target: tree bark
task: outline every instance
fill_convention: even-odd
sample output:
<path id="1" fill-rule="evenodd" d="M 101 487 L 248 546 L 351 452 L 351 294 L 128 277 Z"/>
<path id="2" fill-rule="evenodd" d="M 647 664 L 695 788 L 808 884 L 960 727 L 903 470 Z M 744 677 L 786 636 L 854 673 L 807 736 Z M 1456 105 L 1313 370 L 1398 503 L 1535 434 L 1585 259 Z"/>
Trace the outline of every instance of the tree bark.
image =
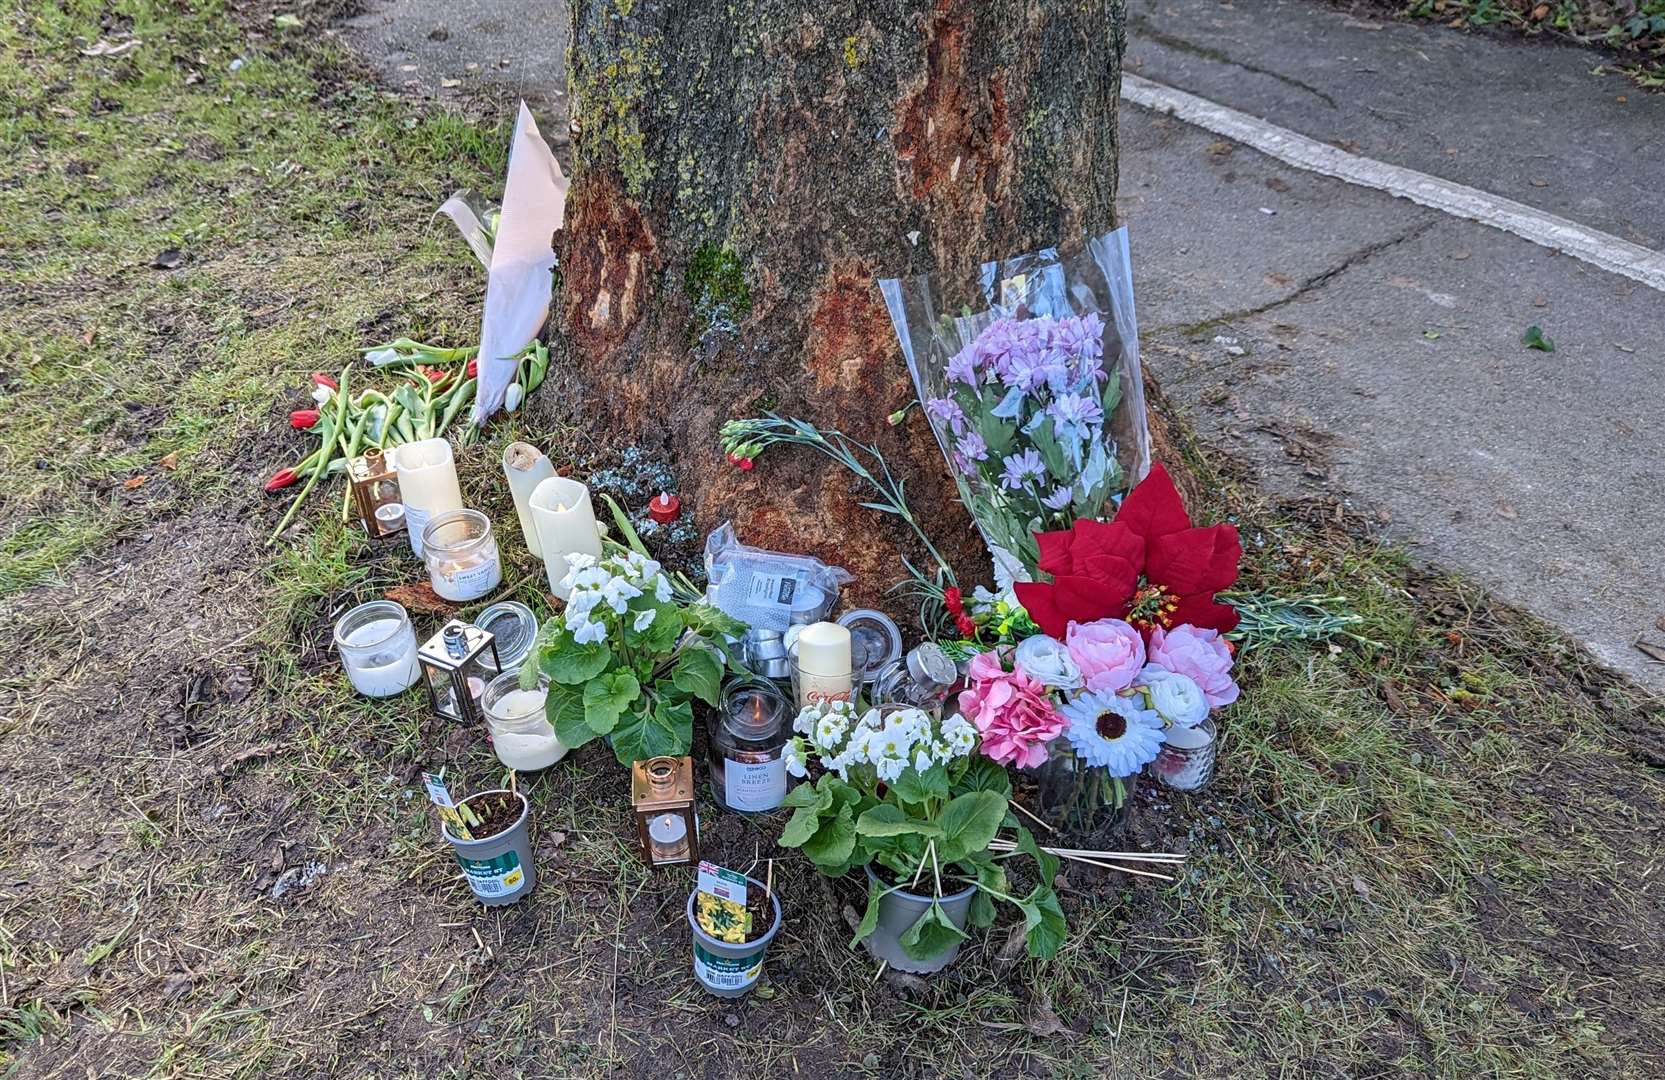
<path id="1" fill-rule="evenodd" d="M 856 505 L 871 496 L 846 474 L 808 449 L 774 449 L 748 474 L 724 463 L 716 432 L 726 420 L 773 409 L 880 446 L 932 537 L 968 584 L 989 579 L 988 562 L 925 420 L 916 410 L 895 429 L 886 417 L 914 397 L 876 279 L 938 269 L 961 271 L 985 260 L 1070 241 L 1113 227 L 1123 9 L 1122 0 L 872 0 L 862 3 L 791 0 L 574 0 L 569 102 L 577 127 L 555 320 L 610 432 L 662 448 L 675 460 L 684 499 L 702 528 L 731 517 L 745 543 L 815 554 L 858 575 L 852 599 L 872 603 L 901 575 L 900 554 L 920 562 L 918 546 L 894 520 Z"/>

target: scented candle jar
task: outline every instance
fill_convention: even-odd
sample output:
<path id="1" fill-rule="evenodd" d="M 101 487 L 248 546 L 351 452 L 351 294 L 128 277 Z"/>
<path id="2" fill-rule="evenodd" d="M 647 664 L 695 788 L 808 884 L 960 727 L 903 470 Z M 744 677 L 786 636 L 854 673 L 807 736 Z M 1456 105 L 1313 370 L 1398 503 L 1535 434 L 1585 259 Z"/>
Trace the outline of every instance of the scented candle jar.
<path id="1" fill-rule="evenodd" d="M 429 571 L 431 585 L 437 595 L 453 603 L 476 599 L 496 589 L 501 582 L 501 564 L 498 547 L 489 519 L 481 512 L 469 509 L 458 509 L 439 514 L 427 523 L 422 540 L 423 557 Z"/>
<path id="2" fill-rule="evenodd" d="M 788 780 L 783 756 L 787 737 L 786 718 L 787 700 L 778 688 L 764 679 L 740 679 L 725 686 L 711 733 L 710 777 L 714 796 L 720 805 L 743 813 L 772 810 L 780 806 L 786 794 Z"/>
<path id="3" fill-rule="evenodd" d="M 1164 785 L 1174 790 L 1196 791 L 1205 787 L 1213 777 L 1217 755 L 1217 730 L 1211 717 L 1206 717 L 1198 724 L 1191 728 L 1174 727 L 1165 732 L 1166 741 L 1150 769 Z"/>
<path id="4" fill-rule="evenodd" d="M 403 692 L 415 684 L 420 676 L 415 635 L 405 609 L 395 602 L 383 600 L 362 604 L 343 615 L 335 625 L 334 640 L 350 683 L 359 694 L 374 698 L 389 697 Z"/>
<path id="5" fill-rule="evenodd" d="M 521 688 L 519 670 L 500 675 L 487 685 L 482 701 L 485 720 L 496 756 L 507 767 L 522 772 L 536 771 L 549 767 L 565 756 L 568 748 L 558 739 L 545 711 L 549 680 L 541 675 L 535 688 L 529 690 Z"/>

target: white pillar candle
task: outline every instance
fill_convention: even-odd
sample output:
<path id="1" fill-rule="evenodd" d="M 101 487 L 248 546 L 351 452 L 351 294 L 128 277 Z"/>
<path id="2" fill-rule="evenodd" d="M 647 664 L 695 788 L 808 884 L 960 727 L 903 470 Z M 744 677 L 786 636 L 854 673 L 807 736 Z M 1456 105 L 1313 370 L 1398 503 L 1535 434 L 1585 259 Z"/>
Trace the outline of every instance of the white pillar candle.
<path id="1" fill-rule="evenodd" d="M 401 498 L 405 508 L 406 528 L 414 554 L 423 556 L 422 531 L 430 519 L 440 513 L 463 508 L 451 445 L 443 437 L 400 445 L 392 452 L 399 479 Z"/>
<path id="2" fill-rule="evenodd" d="M 530 509 L 530 498 L 540 482 L 556 475 L 551 460 L 535 447 L 525 442 L 514 442 L 506 449 L 503 460 L 503 468 L 508 481 L 525 543 L 532 556 L 542 558 L 536 524 Z"/>
<path id="3" fill-rule="evenodd" d="M 801 710 L 811 704 L 822 706 L 838 701 L 850 701 L 853 693 L 853 681 L 851 635 L 848 628 L 837 623 L 819 622 L 806 627 L 797 635 L 794 674 L 797 708 Z"/>
<path id="4" fill-rule="evenodd" d="M 601 541 L 587 487 L 576 480 L 559 476 L 552 476 L 541 481 L 534 490 L 529 503 L 536 525 L 539 543 L 551 591 L 562 600 L 568 599 L 570 591 L 561 584 L 568 572 L 567 555 L 586 554 L 599 558 L 602 552 Z"/>

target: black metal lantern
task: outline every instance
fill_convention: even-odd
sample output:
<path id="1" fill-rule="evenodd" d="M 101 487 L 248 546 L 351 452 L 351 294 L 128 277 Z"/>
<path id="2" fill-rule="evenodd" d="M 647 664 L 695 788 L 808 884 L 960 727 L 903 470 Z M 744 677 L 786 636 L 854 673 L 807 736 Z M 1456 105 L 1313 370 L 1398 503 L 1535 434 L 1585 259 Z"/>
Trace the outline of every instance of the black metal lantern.
<path id="1" fill-rule="evenodd" d="M 418 654 L 433 711 L 443 718 L 471 724 L 482 721 L 481 698 L 486 686 L 500 669 L 494 635 L 480 627 L 453 619 L 423 645 Z"/>

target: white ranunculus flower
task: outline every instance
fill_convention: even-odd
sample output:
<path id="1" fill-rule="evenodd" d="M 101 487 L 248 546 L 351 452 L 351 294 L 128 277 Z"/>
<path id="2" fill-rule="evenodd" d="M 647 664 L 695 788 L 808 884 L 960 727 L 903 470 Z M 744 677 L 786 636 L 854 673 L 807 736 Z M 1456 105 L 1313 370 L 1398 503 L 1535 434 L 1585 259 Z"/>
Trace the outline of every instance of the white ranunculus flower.
<path id="1" fill-rule="evenodd" d="M 1210 707 L 1202 689 L 1194 680 L 1185 675 L 1147 666 L 1144 673 L 1152 708 L 1169 724 L 1176 727 L 1192 727 L 1201 722 L 1208 715 Z"/>
<path id="2" fill-rule="evenodd" d="M 1079 667 L 1062 641 L 1047 635 L 1036 635 L 1025 639 L 1018 645 L 1015 654 L 1015 662 L 1035 680 L 1047 686 L 1062 690 L 1079 689 L 1083 684 L 1083 677 Z"/>

